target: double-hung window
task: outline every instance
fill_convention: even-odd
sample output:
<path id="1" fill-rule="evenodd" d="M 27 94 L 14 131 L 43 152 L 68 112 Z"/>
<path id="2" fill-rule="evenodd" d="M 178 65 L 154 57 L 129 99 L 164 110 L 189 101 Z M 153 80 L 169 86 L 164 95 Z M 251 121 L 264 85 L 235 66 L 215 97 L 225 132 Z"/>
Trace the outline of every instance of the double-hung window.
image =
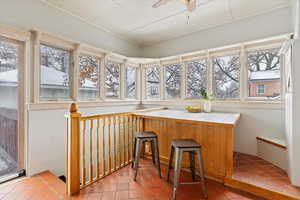
<path id="1" fill-rule="evenodd" d="M 49 100 L 66 99 L 71 99 L 70 75 L 71 69 L 71 53 L 70 51 L 54 47 L 42 44 L 40 46 L 40 98 Z"/>

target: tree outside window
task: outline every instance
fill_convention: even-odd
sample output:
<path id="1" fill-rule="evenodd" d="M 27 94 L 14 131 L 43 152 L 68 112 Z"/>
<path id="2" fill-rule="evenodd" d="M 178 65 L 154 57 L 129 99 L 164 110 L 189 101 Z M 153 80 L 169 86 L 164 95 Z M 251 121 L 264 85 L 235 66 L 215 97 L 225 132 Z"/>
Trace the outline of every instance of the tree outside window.
<path id="1" fill-rule="evenodd" d="M 180 98 L 181 77 L 181 65 L 179 64 L 171 64 L 165 66 L 165 90 L 166 98 L 169 99 L 173 99 Z"/>
<path id="2" fill-rule="evenodd" d="M 105 81 L 106 93 L 106 97 L 113 98 L 119 98 L 120 96 L 120 64 L 112 62 L 108 62 L 106 65 L 105 72 Z"/>
<path id="3" fill-rule="evenodd" d="M 79 99 L 85 100 L 92 99 L 96 99 L 99 94 L 99 61 L 96 57 L 92 56 L 79 55 L 79 91 L 78 96 L 79 94 Z"/>
<path id="4" fill-rule="evenodd" d="M 187 76 L 186 85 L 187 97 L 190 98 L 194 99 L 196 98 L 200 98 L 201 95 L 200 94 L 201 88 L 207 88 L 207 62 L 204 58 L 204 60 L 198 60 L 189 62 L 186 64 L 187 68 Z"/>
<path id="5" fill-rule="evenodd" d="M 218 98 L 219 99 L 234 99 L 239 98 L 239 80 L 240 60 L 240 56 L 238 55 L 230 55 L 226 56 L 222 56 L 216 57 L 213 59 L 214 75 L 214 97 Z"/>

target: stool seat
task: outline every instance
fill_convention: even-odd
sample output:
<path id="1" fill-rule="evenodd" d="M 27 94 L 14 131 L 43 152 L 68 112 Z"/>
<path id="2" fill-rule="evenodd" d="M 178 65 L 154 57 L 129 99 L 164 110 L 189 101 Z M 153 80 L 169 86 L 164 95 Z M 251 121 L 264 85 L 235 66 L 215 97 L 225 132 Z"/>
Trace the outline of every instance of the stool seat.
<path id="1" fill-rule="evenodd" d="M 153 138 L 157 137 L 157 134 L 155 132 L 151 131 L 143 131 L 145 132 L 140 132 L 136 133 L 135 137 L 138 138 Z"/>
<path id="2" fill-rule="evenodd" d="M 176 139 L 172 140 L 172 141 L 171 145 L 176 148 L 201 148 L 201 145 L 194 140 L 192 139 Z"/>

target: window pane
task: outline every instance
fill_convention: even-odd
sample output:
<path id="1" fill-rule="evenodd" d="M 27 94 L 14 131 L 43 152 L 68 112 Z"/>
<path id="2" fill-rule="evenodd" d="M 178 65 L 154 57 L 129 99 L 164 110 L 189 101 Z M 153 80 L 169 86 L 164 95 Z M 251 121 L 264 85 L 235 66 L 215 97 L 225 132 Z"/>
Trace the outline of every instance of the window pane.
<path id="1" fill-rule="evenodd" d="M 190 98 L 200 98 L 200 92 L 201 88 L 206 88 L 207 86 L 207 61 L 205 60 L 198 60 L 196 61 L 188 62 L 187 65 L 187 86 L 186 84 L 187 90 L 187 97 Z"/>
<path id="2" fill-rule="evenodd" d="M 90 56 L 79 56 L 79 95 L 79 99 L 96 99 L 99 93 L 99 84 L 98 86 L 99 80 L 99 61 L 96 57 Z"/>
<path id="3" fill-rule="evenodd" d="M 106 70 L 105 74 L 106 78 L 105 79 L 106 93 L 106 97 L 115 98 L 119 98 L 120 96 L 120 65 L 116 63 L 110 62 L 108 62 L 106 66 Z"/>
<path id="4" fill-rule="evenodd" d="M 68 51 L 44 45 L 40 45 L 40 62 L 41 66 L 40 71 L 40 97 L 47 99 L 66 99 L 71 98 L 71 93 L 69 81 L 70 67 L 70 61 L 71 53 Z"/>
<path id="5" fill-rule="evenodd" d="M 232 99 L 235 98 L 239 98 L 239 78 L 240 60 L 239 55 L 231 55 L 229 56 L 225 56 L 215 57 L 213 61 L 214 71 L 214 94 L 215 98 L 223 99 L 228 98 Z"/>
<path id="6" fill-rule="evenodd" d="M 152 99 L 161 97 L 160 96 L 160 73 L 159 66 L 155 66 L 151 67 L 147 67 L 146 70 L 146 82 L 147 98 Z"/>
<path id="7" fill-rule="evenodd" d="M 280 57 L 278 54 L 279 49 L 271 49 L 269 50 L 252 52 L 248 54 L 248 92 L 249 97 L 260 97 L 265 98 L 276 99 L 280 98 L 281 92 L 281 84 L 280 61 Z"/>
<path id="8" fill-rule="evenodd" d="M 165 83 L 166 84 L 165 86 L 166 98 L 169 99 L 176 98 L 180 98 L 180 89 L 181 85 L 180 81 L 181 75 L 181 65 L 179 64 L 173 64 L 169 65 L 166 65 L 165 68 L 165 74 L 166 78 Z"/>
<path id="9" fill-rule="evenodd" d="M 127 67 L 126 70 L 126 76 L 125 78 L 126 82 L 125 97 L 131 99 L 136 99 L 136 82 L 137 72 L 137 68 L 133 67 Z"/>

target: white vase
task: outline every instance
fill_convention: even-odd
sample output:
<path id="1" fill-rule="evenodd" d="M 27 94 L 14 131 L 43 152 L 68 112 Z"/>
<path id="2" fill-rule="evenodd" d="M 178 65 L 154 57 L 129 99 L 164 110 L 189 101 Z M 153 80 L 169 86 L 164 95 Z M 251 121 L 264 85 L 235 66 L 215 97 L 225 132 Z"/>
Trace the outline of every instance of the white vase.
<path id="1" fill-rule="evenodd" d="M 204 112 L 209 113 L 211 112 L 211 101 L 209 100 L 204 100 L 204 107 L 203 108 Z"/>

